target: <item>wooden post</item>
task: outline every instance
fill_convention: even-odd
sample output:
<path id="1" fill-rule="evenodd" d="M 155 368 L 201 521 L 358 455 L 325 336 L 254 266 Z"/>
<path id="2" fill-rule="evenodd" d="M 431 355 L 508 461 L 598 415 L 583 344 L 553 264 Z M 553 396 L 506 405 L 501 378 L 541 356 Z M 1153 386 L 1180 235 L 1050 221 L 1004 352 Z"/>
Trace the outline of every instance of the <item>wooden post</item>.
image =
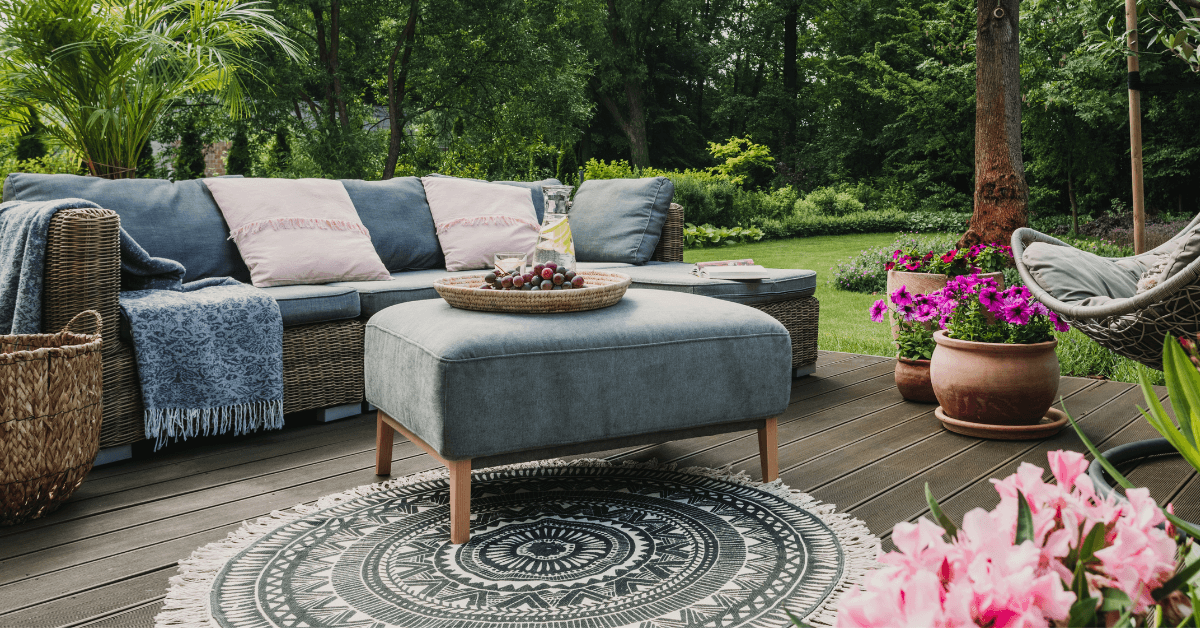
<path id="1" fill-rule="evenodd" d="M 1143 171 L 1140 93 L 1131 83 L 1129 91 L 1129 108 L 1130 130 L 1134 238 L 1135 255 L 1145 252 L 1145 217 Z M 1131 80 L 1139 74 L 1139 61 L 1136 55 L 1138 49 L 1136 0 L 1126 0 L 1126 25 L 1128 36 L 1129 55 L 1127 59 L 1127 68 Z"/>
<path id="2" fill-rule="evenodd" d="M 767 419 L 763 427 L 758 429 L 758 434 L 760 462 L 763 482 L 770 482 L 778 479 L 778 450 L 777 427 L 777 417 Z"/>

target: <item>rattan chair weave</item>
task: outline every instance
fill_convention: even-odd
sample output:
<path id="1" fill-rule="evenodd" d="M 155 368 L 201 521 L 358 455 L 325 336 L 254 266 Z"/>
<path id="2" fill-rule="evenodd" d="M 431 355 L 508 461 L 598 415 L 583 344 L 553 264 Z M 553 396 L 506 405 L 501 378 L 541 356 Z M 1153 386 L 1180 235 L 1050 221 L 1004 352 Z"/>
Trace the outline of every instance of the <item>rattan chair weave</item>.
<path id="1" fill-rule="evenodd" d="M 1192 336 L 1200 332 L 1200 258 L 1162 283 L 1131 298 L 1118 299 L 1102 305 L 1082 306 L 1061 301 L 1052 296 L 1036 282 L 1022 260 L 1025 248 L 1035 242 L 1071 247 L 1060 240 L 1028 228 L 1015 231 L 1012 238 L 1014 258 L 1023 281 L 1036 299 L 1076 329 L 1116 353 L 1156 369 L 1162 369 L 1162 347 L 1166 335 Z M 1180 238 L 1189 234 L 1200 222 L 1199 215 L 1191 224 L 1169 241 L 1149 252 L 1129 258 L 1155 256 L 1173 251 Z"/>
<path id="2" fill-rule="evenodd" d="M 684 214 L 682 206 L 672 202 L 669 208 L 667 219 L 658 244 L 652 254 L 651 261 L 678 262 L 683 262 L 683 242 Z"/>
<path id="3" fill-rule="evenodd" d="M 91 468 L 98 450 L 102 414 L 101 317 L 97 311 L 80 312 L 59 334 L 0 335 L 0 525 L 11 525 L 53 512 L 77 488 Z M 72 324 L 84 315 L 94 317 L 96 334 L 83 334 L 70 331 Z"/>
<path id="4" fill-rule="evenodd" d="M 364 342 L 365 324 L 359 320 L 333 321 L 285 328 L 283 340 L 284 386 L 284 413 L 362 402 L 364 398 Z"/>

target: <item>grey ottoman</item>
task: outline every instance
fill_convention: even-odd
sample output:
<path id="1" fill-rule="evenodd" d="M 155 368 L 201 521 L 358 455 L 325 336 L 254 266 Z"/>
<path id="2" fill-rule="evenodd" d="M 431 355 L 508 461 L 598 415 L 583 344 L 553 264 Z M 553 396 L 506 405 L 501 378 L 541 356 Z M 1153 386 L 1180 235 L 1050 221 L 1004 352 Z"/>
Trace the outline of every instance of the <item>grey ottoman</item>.
<path id="1" fill-rule="evenodd" d="M 447 465 L 450 470 L 452 543 L 469 540 L 470 470 L 475 468 L 743 430 L 758 429 L 763 480 L 777 478 L 776 418 L 788 406 L 791 384 L 791 349 L 788 331 L 773 317 L 747 306 L 693 294 L 631 289 L 617 305 L 595 311 L 555 314 L 503 314 L 458 310 L 439 299 L 405 303 L 380 310 L 367 324 L 365 342 L 365 395 L 378 409 L 377 474 L 389 475 L 395 429 Z"/>

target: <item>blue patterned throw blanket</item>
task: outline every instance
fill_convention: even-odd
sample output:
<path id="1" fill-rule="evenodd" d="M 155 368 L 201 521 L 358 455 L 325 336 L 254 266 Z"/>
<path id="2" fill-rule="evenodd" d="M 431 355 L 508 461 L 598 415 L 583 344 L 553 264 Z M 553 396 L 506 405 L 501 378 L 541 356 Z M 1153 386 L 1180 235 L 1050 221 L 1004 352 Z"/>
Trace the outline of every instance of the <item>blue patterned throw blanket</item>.
<path id="1" fill-rule="evenodd" d="M 185 268 L 176 261 L 152 257 L 122 229 L 120 233 L 121 277 L 120 307 L 130 324 L 145 409 L 146 435 L 160 447 L 170 440 L 203 434 L 240 433 L 283 426 L 282 321 L 277 302 L 263 291 L 228 278 L 213 278 L 182 284 Z M 0 205 L 0 334 L 41 333 L 42 300 L 47 231 L 54 214 L 61 209 L 99 207 L 79 198 L 42 202 L 11 201 Z"/>
<path id="2" fill-rule="evenodd" d="M 139 288 L 120 292 L 120 307 L 130 324 L 145 408 L 146 437 L 156 440 L 156 448 L 173 439 L 202 435 L 232 433 L 236 435 L 262 429 L 277 429 L 283 427 L 282 320 L 277 302 L 261 290 L 228 278 L 211 278 L 181 284 L 184 268 L 175 261 L 152 257 L 122 232 L 122 288 Z"/>

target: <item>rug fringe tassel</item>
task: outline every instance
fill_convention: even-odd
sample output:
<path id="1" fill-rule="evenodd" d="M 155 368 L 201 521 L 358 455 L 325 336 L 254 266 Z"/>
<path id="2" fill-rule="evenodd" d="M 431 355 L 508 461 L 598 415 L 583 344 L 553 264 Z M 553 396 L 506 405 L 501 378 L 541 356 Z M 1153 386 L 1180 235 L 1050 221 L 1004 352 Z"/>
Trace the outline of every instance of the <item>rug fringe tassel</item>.
<path id="1" fill-rule="evenodd" d="M 155 618 L 155 628 L 211 628 L 210 590 L 223 565 L 263 536 L 311 513 L 378 492 L 449 477 L 445 468 L 356 487 L 343 492 L 322 497 L 312 504 L 300 504 L 286 511 L 276 511 L 243 525 L 224 539 L 197 549 L 186 559 L 179 561 L 179 573 L 171 578 L 163 609 Z M 601 459 L 580 459 L 569 461 L 553 459 L 482 469 L 474 473 L 501 472 L 515 470 L 560 467 L 590 467 L 662 470 L 706 477 L 758 488 L 813 513 L 833 531 L 845 552 L 845 567 L 842 578 L 818 608 L 800 619 L 813 626 L 834 626 L 837 602 L 842 593 L 862 583 L 869 571 L 878 567 L 877 558 L 881 550 L 881 542 L 863 522 L 848 514 L 835 512 L 835 505 L 823 503 L 807 494 L 787 487 L 780 479 L 766 484 L 754 480 L 743 471 L 734 471 L 731 465 L 720 469 L 697 467 L 678 468 L 676 464 L 662 464 L 656 461 L 615 463 Z M 789 621 L 779 626 L 791 626 Z"/>

